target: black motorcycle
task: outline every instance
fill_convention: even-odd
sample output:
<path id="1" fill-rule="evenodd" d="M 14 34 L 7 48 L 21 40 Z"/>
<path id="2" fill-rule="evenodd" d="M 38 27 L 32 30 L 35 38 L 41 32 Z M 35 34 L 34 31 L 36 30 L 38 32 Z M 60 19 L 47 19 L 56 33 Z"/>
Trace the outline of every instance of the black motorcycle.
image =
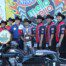
<path id="1" fill-rule="evenodd" d="M 22 66 L 22 62 L 23 56 L 21 50 L 19 50 L 10 46 L 7 46 L 3 44 L 1 45 L 0 46 L 0 66 Z"/>
<path id="2" fill-rule="evenodd" d="M 23 66 L 18 64 L 21 63 L 22 64 L 23 55 L 22 54 L 21 50 L 20 50 L 16 48 L 15 49 L 14 42 L 12 43 L 13 45 L 10 44 L 12 40 L 12 36 L 10 32 L 9 31 L 5 29 L 6 30 L 2 30 L 0 33 L 0 66 Z M 16 44 L 16 43 L 15 42 L 15 44 Z"/>
<path id="3" fill-rule="evenodd" d="M 0 45 L 0 66 L 11 66 L 11 65 L 8 59 L 9 57 L 7 53 L 5 51 L 6 47 L 5 49 L 5 45 Z"/>

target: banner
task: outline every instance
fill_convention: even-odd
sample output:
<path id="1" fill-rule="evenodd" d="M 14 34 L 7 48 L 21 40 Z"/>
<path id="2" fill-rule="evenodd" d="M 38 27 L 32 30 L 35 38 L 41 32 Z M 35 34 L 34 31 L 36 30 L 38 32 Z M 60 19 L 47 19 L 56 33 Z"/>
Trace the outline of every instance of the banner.
<path id="1" fill-rule="evenodd" d="M 23 19 L 26 18 L 36 17 L 38 15 L 44 16 L 45 15 L 50 14 L 54 15 L 58 13 L 59 12 L 61 12 L 66 15 L 66 0 L 8 0 L 4 1 L 6 2 L 6 7 L 5 5 L 6 9 L 6 19 L 8 19 L 10 17 L 14 18 L 17 14 L 19 16 Z"/>

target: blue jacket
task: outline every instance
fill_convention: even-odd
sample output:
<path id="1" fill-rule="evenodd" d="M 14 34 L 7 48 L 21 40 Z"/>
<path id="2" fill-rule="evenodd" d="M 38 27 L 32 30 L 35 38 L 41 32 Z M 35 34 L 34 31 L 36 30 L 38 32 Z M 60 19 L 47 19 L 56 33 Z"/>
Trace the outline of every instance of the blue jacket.
<path id="1" fill-rule="evenodd" d="M 13 38 L 18 39 L 19 36 L 18 27 L 15 23 L 11 28 L 10 31 L 12 34 Z"/>

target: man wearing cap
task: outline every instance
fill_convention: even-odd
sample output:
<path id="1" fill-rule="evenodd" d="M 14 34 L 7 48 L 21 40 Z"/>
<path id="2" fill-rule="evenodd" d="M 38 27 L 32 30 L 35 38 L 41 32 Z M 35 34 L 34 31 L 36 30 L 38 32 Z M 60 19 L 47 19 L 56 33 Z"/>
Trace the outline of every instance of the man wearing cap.
<path id="1" fill-rule="evenodd" d="M 0 30 L 0 32 L 5 29 L 6 29 L 7 22 L 3 20 L 2 20 L 0 24 L 1 25 Z"/>
<path id="2" fill-rule="evenodd" d="M 15 20 L 11 18 L 9 18 L 7 22 L 6 29 L 10 31 L 11 27 L 13 24 Z"/>
<path id="3" fill-rule="evenodd" d="M 0 28 L 0 32 L 4 30 L 8 30 L 6 28 L 7 22 L 3 20 L 2 20 L 0 24 L 1 26 Z M 5 52 L 10 49 L 10 44 L 6 43 L 6 45 L 4 42 L 3 46 L 4 52 Z M 0 40 L 1 40 L 1 39 L 0 38 Z M 2 43 L 1 42 L 1 44 L 2 44 Z"/>
<path id="4" fill-rule="evenodd" d="M 21 38 L 24 42 L 24 50 L 28 52 L 28 53 L 32 53 L 31 52 L 33 48 L 32 49 L 31 37 L 31 26 L 30 25 L 31 21 L 29 21 L 29 20 L 25 18 L 24 21 L 24 23 L 23 34 Z M 30 51 L 28 49 L 29 47 Z M 27 47 L 28 47 L 28 48 L 27 49 Z"/>
<path id="5" fill-rule="evenodd" d="M 49 15 L 47 15 L 46 18 L 47 23 L 46 30 L 46 45 L 49 49 L 55 51 L 56 50 L 56 46 L 55 35 L 55 29 L 56 31 L 55 27 L 54 22 L 51 21 L 55 18 L 53 16 Z M 48 45 L 49 46 L 47 46 L 47 45 Z"/>
<path id="6" fill-rule="evenodd" d="M 19 43 L 19 46 L 20 46 L 21 42 L 20 44 L 20 38 L 22 34 L 22 30 L 23 29 L 19 28 L 21 20 L 18 16 L 15 18 L 15 24 L 11 27 L 10 31 L 12 34 L 13 41 L 15 41 Z M 23 43 L 22 42 L 22 44 L 23 44 Z M 19 48 L 20 48 L 20 47 L 19 47 Z"/>
<path id="7" fill-rule="evenodd" d="M 56 37 L 57 47 L 59 47 L 60 57 L 65 58 L 66 58 L 66 42 L 65 29 L 65 25 L 63 24 L 66 24 L 62 21 L 66 18 L 65 17 L 63 14 L 59 13 L 58 13 L 56 17 L 58 22 L 57 21 L 56 32 Z"/>
<path id="8" fill-rule="evenodd" d="M 44 37 L 45 33 L 45 27 L 43 22 L 44 18 L 42 16 L 38 15 L 37 17 L 37 21 L 36 32 L 36 38 L 37 48 L 40 49 L 44 49 L 45 47 L 45 39 L 44 41 L 45 35 Z"/>

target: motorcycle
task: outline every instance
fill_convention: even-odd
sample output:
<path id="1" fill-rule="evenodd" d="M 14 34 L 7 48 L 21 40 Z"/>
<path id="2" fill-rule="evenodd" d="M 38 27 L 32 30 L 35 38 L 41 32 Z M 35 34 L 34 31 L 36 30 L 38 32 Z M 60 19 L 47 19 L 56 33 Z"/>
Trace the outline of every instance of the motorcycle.
<path id="1" fill-rule="evenodd" d="M 15 48 L 17 47 L 17 43 L 14 41 L 12 41 L 13 45 L 11 45 L 11 47 L 8 51 L 8 53 L 15 54 L 15 56 L 9 57 L 9 60 L 12 66 L 22 66 L 22 61 L 24 56 L 22 50 Z"/>
<path id="2" fill-rule="evenodd" d="M 22 59 L 23 59 L 23 54 L 22 54 L 22 51 L 18 49 L 17 49 L 14 47 L 14 44 L 13 45 L 10 45 L 10 42 L 11 42 L 11 35 L 10 32 L 6 30 L 4 30 L 0 32 L 0 66 L 22 66 Z M 14 43 L 14 42 L 13 43 Z"/>
<path id="3" fill-rule="evenodd" d="M 4 49 L 4 45 L 0 45 L 0 66 L 11 66 L 10 61 L 9 63 L 8 57 L 9 57 L 7 53 L 4 52 L 5 48 Z"/>

